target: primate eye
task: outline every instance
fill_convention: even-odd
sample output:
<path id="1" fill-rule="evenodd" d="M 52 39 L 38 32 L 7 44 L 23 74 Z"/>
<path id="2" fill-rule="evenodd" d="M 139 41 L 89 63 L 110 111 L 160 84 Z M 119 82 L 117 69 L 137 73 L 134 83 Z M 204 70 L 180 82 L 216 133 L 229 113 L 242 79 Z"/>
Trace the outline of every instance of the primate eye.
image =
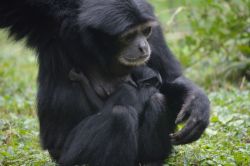
<path id="1" fill-rule="evenodd" d="M 145 28 L 142 30 L 142 32 L 143 34 L 148 37 L 151 35 L 152 31 L 152 27 L 150 26 Z"/>
<path id="2" fill-rule="evenodd" d="M 136 33 L 130 33 L 126 34 L 124 37 L 123 35 L 123 40 L 125 41 L 129 41 L 133 40 L 136 35 Z"/>

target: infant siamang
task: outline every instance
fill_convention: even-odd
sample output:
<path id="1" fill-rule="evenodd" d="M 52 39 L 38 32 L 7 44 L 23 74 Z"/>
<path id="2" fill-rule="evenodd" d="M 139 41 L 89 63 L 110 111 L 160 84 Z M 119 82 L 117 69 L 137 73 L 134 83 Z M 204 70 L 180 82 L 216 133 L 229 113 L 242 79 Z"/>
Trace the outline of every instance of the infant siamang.
<path id="1" fill-rule="evenodd" d="M 170 144 L 168 135 L 170 126 L 166 124 L 168 116 L 167 113 L 169 114 L 166 107 L 166 102 L 164 97 L 159 91 L 162 83 L 162 79 L 159 73 L 150 68 L 146 66 L 135 67 L 131 74 L 126 77 L 117 87 L 111 94 L 121 87 L 125 84 L 133 88 L 130 89 L 135 90 L 138 95 L 136 99 L 135 103 L 137 103 L 134 110 L 137 111 L 138 119 L 138 154 L 140 161 L 146 161 L 151 159 L 155 156 L 151 152 L 162 152 L 163 155 Z M 69 76 L 70 80 L 81 84 L 83 91 L 88 98 L 92 106 L 98 110 L 103 107 L 104 100 L 94 89 L 89 80 L 82 72 L 78 72 L 74 69 L 70 71 Z"/>

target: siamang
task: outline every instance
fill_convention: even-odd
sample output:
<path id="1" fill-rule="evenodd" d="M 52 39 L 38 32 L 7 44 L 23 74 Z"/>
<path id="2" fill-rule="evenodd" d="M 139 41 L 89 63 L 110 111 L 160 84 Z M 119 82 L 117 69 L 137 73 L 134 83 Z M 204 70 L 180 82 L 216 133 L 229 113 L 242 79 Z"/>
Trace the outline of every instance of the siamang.
<path id="1" fill-rule="evenodd" d="M 200 138 L 209 122 L 209 101 L 204 92 L 198 87 L 182 75 L 181 67 L 167 46 L 161 29 L 154 14 L 153 8 L 144 0 L 6 0 L 0 0 L 0 28 L 8 28 L 10 34 L 18 40 L 26 37 L 27 45 L 37 50 L 39 67 L 38 78 L 38 88 L 37 103 L 41 142 L 44 149 L 48 150 L 52 158 L 61 165 L 87 164 L 91 166 L 115 166 L 162 165 L 165 158 L 170 154 L 172 145 L 178 145 L 192 142 Z M 176 125 L 186 121 L 184 128 L 175 132 Z"/>

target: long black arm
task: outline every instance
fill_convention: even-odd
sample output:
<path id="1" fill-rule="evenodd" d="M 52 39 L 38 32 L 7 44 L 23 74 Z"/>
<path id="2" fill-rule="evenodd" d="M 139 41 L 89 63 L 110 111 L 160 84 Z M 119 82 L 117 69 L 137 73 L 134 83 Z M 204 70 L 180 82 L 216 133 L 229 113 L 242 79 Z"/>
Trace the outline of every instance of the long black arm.
<path id="1" fill-rule="evenodd" d="M 162 77 L 163 83 L 161 91 L 166 97 L 169 104 L 169 109 L 173 111 L 176 117 L 172 119 L 172 122 L 177 124 L 186 120 L 187 122 L 182 130 L 176 133 L 171 134 L 173 144 L 182 144 L 189 143 L 198 139 L 204 131 L 207 126 L 209 122 L 209 118 L 210 106 L 209 101 L 205 93 L 197 86 L 189 80 L 183 76 L 180 65 L 171 52 L 167 46 L 163 37 L 164 36 L 160 27 L 157 27 L 154 31 L 150 40 L 151 45 L 152 49 L 152 56 L 150 61 L 148 65 L 159 72 Z"/>
<path id="2" fill-rule="evenodd" d="M 138 112 L 134 107 L 136 103 L 136 93 L 134 93 L 134 87 L 128 85 L 124 85 L 107 100 L 97 114 L 88 117 L 82 120 L 70 133 L 63 148 L 62 154 L 59 161 L 60 165 L 88 164 L 92 166 L 108 166 L 113 165 L 128 166 L 128 165 L 132 166 L 136 164 L 137 144 Z"/>
<path id="3" fill-rule="evenodd" d="M 60 37 L 60 33 L 65 33 L 65 30 L 70 27 L 72 28 L 75 22 L 78 6 L 79 0 L 0 0 L 0 28 L 8 28 L 9 31 L 17 40 L 22 38 L 27 37 L 29 46 L 34 47 L 40 47 L 45 46 L 51 39 Z M 40 35 L 45 34 L 47 35 Z"/>
<path id="4" fill-rule="evenodd" d="M 175 121 L 175 125 L 180 123 L 185 122 L 184 128 L 179 131 L 175 133 L 171 134 L 172 143 L 176 145 L 190 143 L 200 138 L 209 123 L 210 111 L 210 103 L 207 97 L 202 89 L 201 89 L 189 80 L 183 76 L 177 78 L 177 79 L 170 83 L 166 83 L 162 88 L 162 93 L 177 97 L 179 96 L 180 100 L 177 100 L 177 105 L 179 110 Z M 177 90 L 181 93 L 176 93 Z"/>
<path id="5" fill-rule="evenodd" d="M 75 81 L 81 84 L 81 86 L 87 98 L 89 103 L 90 103 L 94 110 L 100 110 L 103 106 L 103 101 L 100 99 L 92 88 L 87 78 L 83 73 L 79 72 L 79 73 L 73 69 L 72 69 L 69 74 L 69 79 L 73 81 Z"/>

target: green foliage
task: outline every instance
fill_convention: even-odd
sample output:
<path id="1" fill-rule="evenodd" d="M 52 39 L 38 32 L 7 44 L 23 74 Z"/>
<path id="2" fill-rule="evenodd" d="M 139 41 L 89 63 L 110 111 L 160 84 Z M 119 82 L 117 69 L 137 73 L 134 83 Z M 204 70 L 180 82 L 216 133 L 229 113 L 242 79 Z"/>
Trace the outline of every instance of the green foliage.
<path id="1" fill-rule="evenodd" d="M 250 0 L 217 0 L 215 1 L 209 0 L 200 4 L 195 4 L 191 2 L 186 2 L 185 8 L 185 12 L 180 14 L 181 15 L 185 14 L 187 17 L 186 21 L 188 21 L 189 31 L 187 35 L 178 41 L 178 46 L 182 45 L 183 50 L 176 48 L 178 54 L 185 67 L 200 68 L 206 68 L 206 71 L 204 71 L 205 77 L 197 79 L 203 83 L 207 83 L 208 87 L 213 83 L 218 84 L 218 77 L 222 83 L 221 78 L 230 80 L 232 82 L 236 83 L 245 79 L 250 80 Z M 195 77 L 194 73 L 190 75 Z"/>
<path id="2" fill-rule="evenodd" d="M 48 155 L 41 150 L 39 142 L 38 129 L 38 123 L 36 119 L 35 105 L 36 87 L 36 77 L 37 69 L 35 57 L 31 51 L 26 49 L 23 44 L 14 44 L 7 40 L 6 32 L 0 31 L 0 107 L 0 166 L 32 166 L 51 165 Z"/>
<path id="3" fill-rule="evenodd" d="M 209 95 L 212 105 L 212 111 L 211 122 L 209 127 L 203 137 L 198 141 L 194 143 L 189 145 L 181 146 L 176 147 L 173 155 L 168 161 L 168 165 L 230 165 L 234 166 L 239 165 L 246 166 L 244 165 L 249 165 L 250 161 L 250 110 L 249 112 L 250 104 L 250 91 L 240 91 L 234 88 L 229 88 L 231 89 L 223 90 L 224 89 L 214 92 L 210 92 Z"/>

